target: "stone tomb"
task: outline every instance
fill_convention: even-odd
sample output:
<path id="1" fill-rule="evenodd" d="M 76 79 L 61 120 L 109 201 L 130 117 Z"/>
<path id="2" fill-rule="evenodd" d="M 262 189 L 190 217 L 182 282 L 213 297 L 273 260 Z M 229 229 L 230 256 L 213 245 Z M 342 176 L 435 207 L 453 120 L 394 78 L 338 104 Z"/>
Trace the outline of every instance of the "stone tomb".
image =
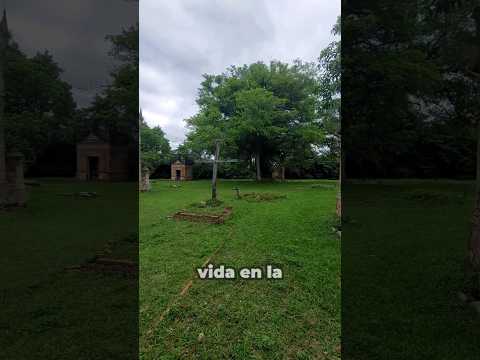
<path id="1" fill-rule="evenodd" d="M 188 180 L 192 180 L 193 178 L 193 167 L 191 163 L 187 161 L 183 161 L 177 160 L 171 164 L 171 180 L 181 181 Z"/>
<path id="2" fill-rule="evenodd" d="M 123 181 L 128 180 L 129 171 L 128 154 L 128 150 L 123 147 L 117 147 L 113 146 L 108 142 L 101 139 L 94 134 L 90 134 L 85 140 L 77 144 L 77 179 L 86 181 L 90 180 L 111 181 Z"/>

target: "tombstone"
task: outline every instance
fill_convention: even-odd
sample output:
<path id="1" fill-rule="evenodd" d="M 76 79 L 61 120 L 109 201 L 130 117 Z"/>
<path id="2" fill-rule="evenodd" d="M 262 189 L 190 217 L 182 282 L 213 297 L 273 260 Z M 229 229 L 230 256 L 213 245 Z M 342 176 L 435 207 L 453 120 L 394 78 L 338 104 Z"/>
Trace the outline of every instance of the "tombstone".
<path id="1" fill-rule="evenodd" d="M 4 115 L 5 101 L 4 66 L 5 52 L 8 41 L 8 29 L 5 10 L 0 24 L 0 207 L 6 204 L 9 190 L 9 185 L 7 181 L 7 172 L 5 152 L 6 148 L 4 130 L 4 121 L 5 117 Z"/>
<path id="2" fill-rule="evenodd" d="M 9 185 L 7 181 L 7 174 L 6 159 L 3 146 L 0 146 L 0 208 L 5 204 L 7 199 L 9 187 Z"/>
<path id="3" fill-rule="evenodd" d="M 142 169 L 141 187 L 140 191 L 145 192 L 151 191 L 150 190 L 151 188 L 149 176 L 150 176 L 149 171 L 148 169 Z"/>
<path id="4" fill-rule="evenodd" d="M 0 206 L 6 206 L 10 207 L 15 206 L 25 206 L 28 198 L 27 193 L 24 176 L 24 171 L 23 156 L 20 152 L 14 151 L 4 156 L 4 178 L 0 185 Z"/>
<path id="5" fill-rule="evenodd" d="M 2 19 L 0 23 L 0 206 L 25 206 L 27 199 L 26 187 L 24 182 L 23 155 L 15 150 L 6 155 L 6 148 L 4 126 L 5 97 L 4 68 L 5 51 L 8 43 L 9 34 L 6 11 L 4 10 Z"/>
<path id="6" fill-rule="evenodd" d="M 6 204 L 12 206 L 25 206 L 27 201 L 27 195 L 24 177 L 23 160 L 23 155 L 19 152 L 14 152 L 7 154 L 6 159 L 8 190 L 7 200 Z"/>
<path id="7" fill-rule="evenodd" d="M 281 166 L 275 166 L 272 171 L 272 179 L 277 180 L 284 181 L 285 179 L 285 167 Z"/>

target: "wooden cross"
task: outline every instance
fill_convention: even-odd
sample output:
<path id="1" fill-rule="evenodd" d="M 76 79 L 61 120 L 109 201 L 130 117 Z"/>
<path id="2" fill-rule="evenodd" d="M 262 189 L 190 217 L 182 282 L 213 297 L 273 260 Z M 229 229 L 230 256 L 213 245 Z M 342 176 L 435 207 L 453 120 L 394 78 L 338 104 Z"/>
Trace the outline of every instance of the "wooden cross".
<path id="1" fill-rule="evenodd" d="M 229 163 L 236 162 L 240 161 L 236 159 L 222 160 L 219 159 L 220 151 L 220 140 L 216 140 L 218 141 L 215 141 L 215 153 L 214 158 L 213 160 L 209 160 L 195 161 L 198 163 L 213 163 L 212 182 L 212 199 L 214 202 L 217 198 L 217 191 L 216 187 L 217 181 L 218 163 Z"/>

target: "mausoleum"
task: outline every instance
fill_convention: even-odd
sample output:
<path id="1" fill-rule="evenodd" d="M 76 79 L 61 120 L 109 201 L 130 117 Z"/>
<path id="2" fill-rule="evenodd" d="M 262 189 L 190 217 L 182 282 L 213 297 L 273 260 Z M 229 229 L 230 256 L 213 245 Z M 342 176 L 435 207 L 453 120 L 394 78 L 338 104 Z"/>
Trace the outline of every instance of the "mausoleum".
<path id="1" fill-rule="evenodd" d="M 171 179 L 176 181 L 191 180 L 193 179 L 193 163 L 190 161 L 186 160 L 180 161 L 182 160 L 177 160 L 171 164 Z"/>
<path id="2" fill-rule="evenodd" d="M 107 141 L 92 133 L 77 145 L 77 178 L 81 180 L 124 181 L 128 180 L 129 174 L 129 164 L 128 151 L 126 147 L 113 146 Z"/>

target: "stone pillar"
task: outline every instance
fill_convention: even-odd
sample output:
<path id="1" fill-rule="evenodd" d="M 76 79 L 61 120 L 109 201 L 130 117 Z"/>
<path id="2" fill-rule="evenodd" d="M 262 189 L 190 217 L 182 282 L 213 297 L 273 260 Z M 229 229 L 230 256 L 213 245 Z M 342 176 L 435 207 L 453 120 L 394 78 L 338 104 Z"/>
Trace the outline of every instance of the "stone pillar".
<path id="1" fill-rule="evenodd" d="M 6 29 L 6 18 L 4 12 L 4 17 L 0 26 L 0 206 L 6 202 L 8 187 L 7 180 L 6 157 L 6 148 L 4 131 L 5 121 L 5 116 L 4 112 L 5 106 L 5 95 L 4 72 L 5 54 L 5 50 L 8 39 L 4 28 L 4 25 Z"/>
<path id="2" fill-rule="evenodd" d="M 0 138 L 0 207 L 4 204 L 6 203 L 8 190 L 6 162 L 5 149 L 4 143 Z M 0 130 L 0 137 L 3 135 L 1 129 Z"/>
<path id="3" fill-rule="evenodd" d="M 7 201 L 8 205 L 25 206 L 27 201 L 27 195 L 25 183 L 24 178 L 23 159 L 23 155 L 18 152 L 12 152 L 7 155 L 7 167 L 8 190 L 8 199 Z"/>
<path id="4" fill-rule="evenodd" d="M 142 168 L 143 172 L 141 180 L 141 191 L 144 192 L 150 191 L 150 186 L 149 173 L 148 169 L 143 169 Z"/>

